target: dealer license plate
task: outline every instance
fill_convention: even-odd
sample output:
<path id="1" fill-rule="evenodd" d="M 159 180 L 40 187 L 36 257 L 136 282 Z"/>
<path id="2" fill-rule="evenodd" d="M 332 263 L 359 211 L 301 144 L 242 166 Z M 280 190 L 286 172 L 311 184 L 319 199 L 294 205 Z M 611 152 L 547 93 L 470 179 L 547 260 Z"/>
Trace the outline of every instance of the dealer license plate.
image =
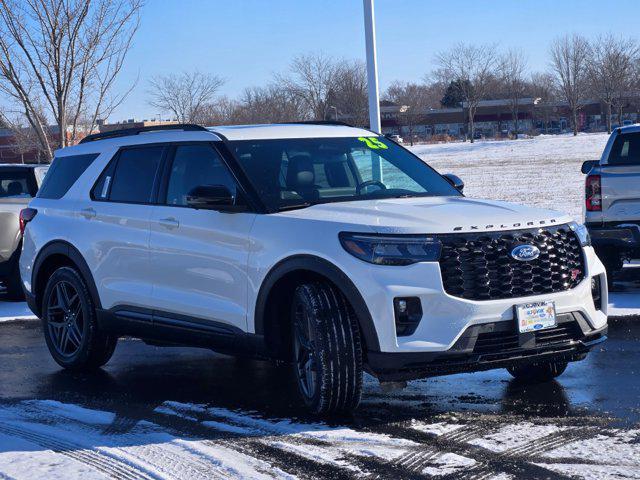
<path id="1" fill-rule="evenodd" d="M 523 333 L 551 328 L 557 326 L 555 304 L 553 301 L 546 301 L 516 305 L 516 317 L 518 322 L 519 332 Z"/>

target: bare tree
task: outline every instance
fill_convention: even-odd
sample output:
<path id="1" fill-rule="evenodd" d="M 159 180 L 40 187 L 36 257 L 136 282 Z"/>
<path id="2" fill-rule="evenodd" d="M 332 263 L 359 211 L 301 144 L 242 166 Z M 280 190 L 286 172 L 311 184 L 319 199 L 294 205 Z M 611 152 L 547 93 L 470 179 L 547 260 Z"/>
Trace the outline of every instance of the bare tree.
<path id="1" fill-rule="evenodd" d="M 181 72 L 183 73 L 156 77 L 150 81 L 151 105 L 164 111 L 168 111 L 182 123 L 201 123 L 204 107 L 212 102 L 217 92 L 224 83 L 223 79 L 216 75 L 197 72 Z"/>
<path id="2" fill-rule="evenodd" d="M 630 39 L 617 38 L 609 34 L 598 38 L 591 44 L 592 58 L 588 65 L 589 81 L 594 92 L 607 107 L 606 124 L 608 133 L 612 132 L 612 113 L 614 105 L 624 106 L 624 98 L 631 89 L 634 77 L 634 71 L 639 51 L 637 41 Z M 618 121 L 622 121 L 620 113 Z"/>
<path id="3" fill-rule="evenodd" d="M 98 119 L 108 116 L 123 100 L 130 90 L 120 95 L 111 95 L 112 87 L 121 69 L 139 23 L 139 12 L 142 0 L 0 0 L 0 90 L 23 109 L 26 117 L 47 157 L 52 158 L 52 150 L 47 137 L 47 122 L 38 113 L 43 110 L 58 124 L 57 145 L 62 147 L 77 140 L 80 119 L 88 119 L 87 130 L 93 130 Z"/>
<path id="4" fill-rule="evenodd" d="M 306 114 L 304 106 L 300 98 L 287 89 L 277 84 L 272 84 L 265 87 L 257 87 L 245 89 L 239 101 L 239 106 L 237 114 L 241 123 L 278 123 L 298 121 L 303 120 Z"/>
<path id="5" fill-rule="evenodd" d="M 327 96 L 328 108 L 335 109 L 336 116 L 341 116 L 348 120 L 348 122 L 358 126 L 368 126 L 369 122 L 368 111 L 367 77 L 365 64 L 359 61 L 341 61 L 336 66 L 335 81 Z"/>
<path id="6" fill-rule="evenodd" d="M 558 38 L 552 43 L 550 51 L 551 55 L 551 64 L 561 96 L 567 103 L 571 113 L 574 136 L 578 134 L 578 112 L 583 106 L 588 88 L 587 82 L 588 78 L 587 73 L 588 64 L 591 57 L 591 49 L 588 41 L 582 36 L 575 34 Z"/>
<path id="7" fill-rule="evenodd" d="M 528 87 L 525 77 L 527 66 L 527 58 L 521 50 L 511 49 L 501 57 L 499 64 L 499 76 L 504 88 L 504 92 L 509 101 L 514 129 L 516 136 L 519 131 L 519 113 L 520 101 L 526 94 Z"/>
<path id="8" fill-rule="evenodd" d="M 426 109 L 429 105 L 430 95 L 430 91 L 427 86 L 413 83 L 395 82 L 389 86 L 383 97 L 399 106 L 398 118 L 401 123 L 406 126 L 409 142 L 413 145 L 416 132 L 416 127 L 424 114 Z"/>
<path id="9" fill-rule="evenodd" d="M 291 76 L 280 76 L 276 79 L 285 86 L 295 95 L 300 98 L 308 111 L 308 116 L 315 120 L 323 120 L 328 118 L 330 107 L 328 101 L 329 92 L 334 88 L 336 82 L 338 69 L 335 60 L 321 53 L 307 54 L 296 56 L 291 65 Z"/>
<path id="10" fill-rule="evenodd" d="M 475 125 L 474 127 L 475 114 L 480 101 L 485 99 L 495 77 L 497 62 L 496 45 L 469 45 L 460 42 L 450 50 L 440 53 L 435 57 L 440 69 L 435 73 L 446 85 L 451 81 L 458 82 L 464 101 L 463 106 L 468 108 L 470 142 L 474 142 Z"/>

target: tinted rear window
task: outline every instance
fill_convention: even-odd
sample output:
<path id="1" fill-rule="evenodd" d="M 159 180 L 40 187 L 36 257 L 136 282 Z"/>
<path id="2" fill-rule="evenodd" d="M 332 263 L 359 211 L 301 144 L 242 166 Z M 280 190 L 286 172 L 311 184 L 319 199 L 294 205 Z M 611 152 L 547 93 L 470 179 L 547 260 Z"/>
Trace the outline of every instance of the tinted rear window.
<path id="1" fill-rule="evenodd" d="M 30 198 L 34 196 L 37 190 L 37 186 L 31 169 L 22 168 L 18 169 L 4 169 L 0 169 L 0 198 Z"/>
<path id="2" fill-rule="evenodd" d="M 130 203 L 147 203 L 151 202 L 156 174 L 161 161 L 164 147 L 145 147 L 125 150 L 120 153 L 116 166 L 108 197 L 110 201 Z"/>
<path id="3" fill-rule="evenodd" d="M 640 165 L 640 133 L 629 133 L 620 135 L 615 140 L 610 154 L 608 163 L 611 165 Z"/>
<path id="4" fill-rule="evenodd" d="M 78 179 L 98 156 L 98 154 L 85 154 L 87 155 L 68 156 L 55 158 L 45 177 L 37 196 L 38 198 L 51 199 L 61 199 Z"/>

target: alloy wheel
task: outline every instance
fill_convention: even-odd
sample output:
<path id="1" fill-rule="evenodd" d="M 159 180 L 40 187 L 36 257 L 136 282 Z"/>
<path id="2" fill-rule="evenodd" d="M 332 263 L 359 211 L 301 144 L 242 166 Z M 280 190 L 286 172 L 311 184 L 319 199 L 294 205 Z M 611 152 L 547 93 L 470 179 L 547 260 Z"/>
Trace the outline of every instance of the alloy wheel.
<path id="1" fill-rule="evenodd" d="M 65 281 L 61 281 L 56 284 L 49 297 L 47 308 L 47 325 L 52 343 L 58 354 L 64 357 L 71 357 L 78 352 L 81 346 L 85 330 L 85 325 L 84 318 L 80 296 L 76 289 L 71 283 Z"/>
<path id="2" fill-rule="evenodd" d="M 317 358 L 314 345 L 315 341 L 310 320 L 303 306 L 298 304 L 295 310 L 294 333 L 294 349 L 296 368 L 299 385 L 305 397 L 309 399 L 313 398 L 316 392 L 318 371 Z"/>

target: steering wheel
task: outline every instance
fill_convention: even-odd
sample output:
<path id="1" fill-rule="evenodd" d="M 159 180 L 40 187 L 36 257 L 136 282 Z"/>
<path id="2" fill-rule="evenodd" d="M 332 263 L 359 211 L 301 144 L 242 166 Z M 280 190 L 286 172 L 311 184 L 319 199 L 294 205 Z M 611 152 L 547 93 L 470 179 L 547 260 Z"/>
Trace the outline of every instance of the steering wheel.
<path id="1" fill-rule="evenodd" d="M 387 189 L 386 185 L 379 181 L 375 180 L 368 180 L 370 181 L 365 181 L 357 185 L 356 190 L 356 195 L 360 195 L 363 189 L 369 186 L 375 185 L 380 187 L 381 190 L 385 190 Z"/>

